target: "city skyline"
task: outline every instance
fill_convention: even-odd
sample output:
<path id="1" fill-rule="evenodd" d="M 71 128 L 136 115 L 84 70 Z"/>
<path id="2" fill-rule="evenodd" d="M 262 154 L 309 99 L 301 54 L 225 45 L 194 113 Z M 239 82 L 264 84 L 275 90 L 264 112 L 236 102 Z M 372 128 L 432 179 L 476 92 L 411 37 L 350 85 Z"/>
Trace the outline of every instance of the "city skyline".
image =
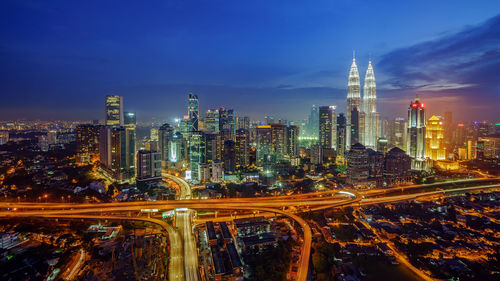
<path id="1" fill-rule="evenodd" d="M 131 111 L 136 112 L 139 120 L 166 120 L 185 115 L 185 95 L 191 91 L 200 97 L 200 111 L 221 106 L 233 108 L 239 114 L 262 120 L 266 114 L 291 120 L 305 119 L 312 105 L 335 105 L 344 112 L 351 50 L 356 49 L 359 69 L 366 69 L 370 53 L 377 76 L 378 111 L 382 117 L 405 116 L 407 104 L 418 95 L 426 103 L 429 114 L 443 115 L 445 111 L 453 111 L 456 122 L 494 119 L 498 101 L 498 83 L 494 78 L 500 57 L 498 53 L 500 17 L 487 5 L 460 4 L 449 8 L 453 18 L 439 19 L 436 12 L 426 11 L 420 5 L 400 4 L 390 8 L 385 6 L 375 7 L 368 3 L 357 11 L 350 9 L 342 16 L 335 12 L 336 4 L 322 4 L 302 11 L 292 6 L 280 12 L 281 5 L 267 7 L 260 3 L 245 9 L 236 5 L 222 8 L 212 7 L 211 11 L 222 16 L 219 20 L 200 12 L 204 5 L 185 6 L 179 3 L 170 7 L 142 7 L 132 20 L 137 26 L 122 27 L 111 21 L 121 19 L 130 8 L 118 7 L 118 13 L 107 20 L 102 13 L 114 7 L 104 5 L 100 13 L 95 14 L 94 6 L 58 5 L 48 8 L 43 4 L 5 3 L 6 36 L 0 39 L 2 68 L 1 90 L 7 98 L 0 108 L 2 119 L 82 120 L 103 119 L 99 97 L 113 94 L 124 96 Z M 380 15 L 388 16 L 372 28 L 377 28 L 391 20 L 405 15 L 417 18 L 425 15 L 429 30 L 405 21 L 401 27 L 389 27 L 387 32 L 367 35 L 357 23 L 346 27 L 356 13 L 368 16 L 367 20 Z M 180 15 L 169 21 L 159 18 L 158 12 L 188 11 L 199 17 L 172 38 L 176 26 L 180 26 Z M 260 8 L 266 8 L 263 17 L 271 29 L 261 35 L 262 27 L 243 21 L 258 14 Z M 213 24 L 207 28 L 222 41 L 216 42 L 202 34 L 204 21 Z M 84 25 L 85 19 L 68 17 L 84 14 L 95 15 L 97 23 Z M 304 19 L 303 26 L 315 31 L 306 37 L 294 19 Z M 179 49 L 189 43 L 210 43 L 204 47 Z M 21 24 L 15 15 L 30 15 L 30 20 Z M 130 39 L 142 27 L 149 31 L 144 35 Z M 403 8 L 400 15 L 388 15 L 397 8 Z M 475 11 L 464 16 L 458 9 Z M 236 26 L 230 28 L 225 25 L 235 19 Z M 128 43 L 127 48 L 115 49 L 121 43 Z M 102 32 L 91 34 L 102 23 Z M 308 13 L 318 16 L 316 20 L 304 16 Z M 368 15 L 367 9 L 374 9 L 376 15 Z M 151 13 L 151 21 L 144 19 L 147 12 Z M 138 53 L 140 47 L 151 53 Z M 44 21 L 42 25 L 34 26 L 35 21 Z M 227 43 L 242 38 L 240 43 Z M 291 30 L 280 31 L 287 25 Z M 415 9 L 412 13 L 404 12 L 411 8 Z M 329 33 L 339 39 L 326 37 Z M 262 46 L 255 43 L 262 38 Z M 244 42 L 253 44 L 244 48 Z M 336 15 L 335 21 L 327 16 Z M 239 31 L 249 31 L 246 36 Z M 284 23 L 273 18 L 282 18 Z M 335 27 L 344 27 L 343 32 Z"/>

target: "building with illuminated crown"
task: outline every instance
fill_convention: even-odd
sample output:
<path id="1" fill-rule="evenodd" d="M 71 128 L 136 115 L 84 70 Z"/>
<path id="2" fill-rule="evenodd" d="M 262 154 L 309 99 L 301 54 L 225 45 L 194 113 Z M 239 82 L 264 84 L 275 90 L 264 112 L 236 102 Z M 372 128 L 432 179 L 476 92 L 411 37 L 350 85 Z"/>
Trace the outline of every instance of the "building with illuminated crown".
<path id="1" fill-rule="evenodd" d="M 350 149 L 351 145 L 359 142 L 359 115 L 361 104 L 360 85 L 360 81 L 358 69 L 356 63 L 354 55 L 349 74 L 348 83 L 347 105 L 346 118 L 346 151 Z"/>
<path id="2" fill-rule="evenodd" d="M 417 97 L 416 100 L 409 105 L 408 112 L 407 144 L 406 152 L 412 159 L 412 163 L 411 167 L 415 170 L 424 170 L 425 150 L 426 141 L 425 143 L 426 124 L 424 104 Z"/>
<path id="3" fill-rule="evenodd" d="M 426 143 L 425 154 L 429 159 L 434 160 L 444 160 L 446 157 L 446 150 L 445 145 L 444 130 L 443 121 L 441 117 L 434 115 L 426 122 Z"/>

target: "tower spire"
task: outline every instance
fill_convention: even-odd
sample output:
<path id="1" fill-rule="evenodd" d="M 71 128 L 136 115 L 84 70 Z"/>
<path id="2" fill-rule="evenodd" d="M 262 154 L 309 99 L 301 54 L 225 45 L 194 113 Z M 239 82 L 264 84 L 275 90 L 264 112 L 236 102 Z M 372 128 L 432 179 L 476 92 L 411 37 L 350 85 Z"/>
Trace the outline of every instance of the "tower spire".
<path id="1" fill-rule="evenodd" d="M 355 60 L 355 50 L 353 48 L 353 63 Z"/>

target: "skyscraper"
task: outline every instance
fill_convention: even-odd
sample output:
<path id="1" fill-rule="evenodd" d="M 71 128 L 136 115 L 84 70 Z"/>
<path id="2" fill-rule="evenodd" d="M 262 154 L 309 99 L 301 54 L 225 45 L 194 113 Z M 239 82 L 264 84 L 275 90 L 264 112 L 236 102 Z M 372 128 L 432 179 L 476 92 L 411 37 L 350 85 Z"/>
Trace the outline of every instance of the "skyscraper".
<path id="1" fill-rule="evenodd" d="M 197 95 L 196 95 L 191 92 L 190 91 L 188 98 L 188 120 L 191 127 L 191 131 L 198 131 L 199 113 L 199 103 Z"/>
<path id="2" fill-rule="evenodd" d="M 297 126 L 291 125 L 292 126 L 287 126 L 286 131 L 286 132 L 287 154 L 289 158 L 293 158 L 298 156 L 299 152 L 299 144 L 298 139 L 299 133 L 299 129 Z"/>
<path id="3" fill-rule="evenodd" d="M 275 161 L 283 159 L 283 158 L 286 153 L 286 127 L 281 124 L 270 124 L 268 125 L 261 125 L 257 126 L 257 163 L 260 167 L 265 163 L 274 163 Z"/>
<path id="4" fill-rule="evenodd" d="M 412 158 L 412 169 L 417 170 L 422 170 L 424 167 L 423 162 L 425 158 L 425 143 L 426 123 L 424 105 L 417 97 L 416 100 L 409 105 L 408 112 L 407 147 L 406 151 L 408 155 Z"/>
<path id="5" fill-rule="evenodd" d="M 310 137 L 317 138 L 319 133 L 319 126 L 318 128 L 319 123 L 319 119 L 318 108 L 316 105 L 312 105 L 311 112 L 308 119 L 307 133 L 308 137 Z"/>
<path id="6" fill-rule="evenodd" d="M 173 129 L 171 125 L 167 123 L 164 123 L 158 130 L 158 144 L 159 150 L 161 157 L 162 165 L 165 169 L 168 165 L 169 157 L 169 143 L 172 139 L 173 135 Z M 177 159 L 177 156 L 173 158 Z"/>
<path id="7" fill-rule="evenodd" d="M 97 160 L 96 157 L 99 153 L 99 131 L 100 127 L 98 125 L 86 124 L 76 126 L 76 142 L 77 152 L 76 159 L 77 163 L 88 163 L 93 160 Z"/>
<path id="8" fill-rule="evenodd" d="M 360 81 L 358 69 L 356 63 L 354 55 L 349 74 L 348 85 L 346 120 L 347 127 L 346 134 L 346 150 L 349 150 L 352 144 L 354 144 L 359 141 L 359 114 L 361 102 L 360 89 Z"/>
<path id="9" fill-rule="evenodd" d="M 319 109 L 319 144 L 324 148 L 331 148 L 332 146 L 331 140 L 332 138 L 332 112 L 330 108 L 330 106 L 320 106 Z"/>
<path id="10" fill-rule="evenodd" d="M 373 68 L 370 60 L 366 73 L 364 82 L 363 97 L 362 109 L 364 117 L 364 129 L 363 131 L 364 135 L 363 142 L 364 140 L 364 145 L 368 148 L 376 149 L 377 145 L 378 134 L 379 120 L 379 115 L 376 109 L 376 83 Z"/>
<path id="11" fill-rule="evenodd" d="M 236 132 L 235 139 L 236 139 L 235 143 L 236 147 L 236 165 L 241 166 L 245 166 L 249 165 L 250 144 L 249 139 L 249 131 L 246 129 L 237 129 Z"/>
<path id="12" fill-rule="evenodd" d="M 137 164 L 136 162 L 137 172 L 136 181 L 139 186 L 148 182 L 154 182 L 161 181 L 161 155 L 159 152 L 153 151 L 140 150 L 137 154 Z"/>
<path id="13" fill-rule="evenodd" d="M 126 169 L 128 169 L 129 175 L 132 178 L 135 173 L 135 169 L 136 139 L 136 116 L 135 112 L 125 112 L 124 115 L 125 139 L 126 159 L 125 157 L 126 163 Z"/>
<path id="14" fill-rule="evenodd" d="M 217 109 L 210 109 L 206 111 L 205 120 L 205 128 L 207 132 L 211 132 L 218 133 L 220 129 L 219 127 L 220 125 L 219 116 L 219 110 Z"/>
<path id="15" fill-rule="evenodd" d="M 240 116 L 236 117 L 236 130 L 241 129 L 249 130 L 250 128 L 250 118 L 247 116 Z"/>
<path id="16" fill-rule="evenodd" d="M 222 107 L 218 109 L 219 113 L 219 127 L 220 131 L 227 130 L 232 131 L 234 135 L 235 127 L 235 120 L 234 113 L 233 109 L 227 109 L 223 107 Z"/>
<path id="17" fill-rule="evenodd" d="M 346 118 L 344 114 L 340 113 L 337 118 L 337 156 L 341 156 L 342 158 L 341 157 L 342 160 L 345 155 L 346 137 Z"/>
<path id="18" fill-rule="evenodd" d="M 196 182 L 200 182 L 201 180 L 200 169 L 200 165 L 206 162 L 206 145 L 205 136 L 203 132 L 199 131 L 194 131 L 190 138 L 189 145 L 190 165 L 192 180 Z"/>
<path id="19" fill-rule="evenodd" d="M 106 112 L 105 124 L 109 126 L 124 126 L 123 98 L 122 96 L 114 95 L 108 95 L 105 99 L 105 114 Z"/>
<path id="20" fill-rule="evenodd" d="M 444 129 L 443 122 L 442 118 L 434 115 L 426 122 L 426 144 L 425 153 L 427 157 L 433 160 L 444 160 L 446 157 L 446 152 L 444 138 Z"/>
<path id="21" fill-rule="evenodd" d="M 131 154 L 130 146 L 131 140 L 125 127 L 118 127 L 106 126 L 101 128 L 99 134 L 99 153 L 101 166 L 108 176 L 121 183 L 132 178 L 135 173 L 135 163 L 129 163 L 134 161 L 135 155 Z"/>

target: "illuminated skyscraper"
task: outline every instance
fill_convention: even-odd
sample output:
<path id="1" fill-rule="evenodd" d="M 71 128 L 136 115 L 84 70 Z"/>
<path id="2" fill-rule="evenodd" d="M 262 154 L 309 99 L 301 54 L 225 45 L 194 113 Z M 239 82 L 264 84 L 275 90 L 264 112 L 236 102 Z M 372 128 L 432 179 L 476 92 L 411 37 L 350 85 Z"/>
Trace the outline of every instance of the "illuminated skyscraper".
<path id="1" fill-rule="evenodd" d="M 219 110 L 217 109 L 210 109 L 206 111 L 205 120 L 205 128 L 207 132 L 209 132 L 218 133 L 220 130 L 219 125 L 220 127 L 219 114 Z"/>
<path id="2" fill-rule="evenodd" d="M 77 152 L 76 159 L 77 163 L 90 163 L 93 159 L 97 161 L 96 157 L 99 153 L 99 132 L 100 128 L 98 125 L 86 124 L 76 126 L 76 142 Z"/>
<path id="3" fill-rule="evenodd" d="M 250 128 L 250 118 L 247 116 L 238 116 L 240 117 L 236 117 L 236 130 L 241 129 L 249 130 Z"/>
<path id="4" fill-rule="evenodd" d="M 199 103 L 197 95 L 196 95 L 191 92 L 190 91 L 188 98 L 188 120 L 191 127 L 191 131 L 198 131 L 199 113 Z"/>
<path id="5" fill-rule="evenodd" d="M 108 126 L 124 126 L 123 98 L 122 96 L 114 95 L 108 95 L 105 99 L 105 110 L 106 114 L 105 123 Z"/>
<path id="6" fill-rule="evenodd" d="M 237 129 L 236 132 L 235 139 L 236 139 L 235 143 L 236 147 L 236 165 L 241 166 L 245 166 L 249 165 L 250 144 L 249 141 L 249 131 L 246 129 Z"/>
<path id="7" fill-rule="evenodd" d="M 170 145 L 169 144 L 172 139 L 173 135 L 173 129 L 171 125 L 167 123 L 164 123 L 158 130 L 158 144 L 159 150 L 161 157 L 162 165 L 164 168 L 168 167 L 169 155 L 169 149 Z M 173 158 L 177 161 L 177 155 Z"/>
<path id="8" fill-rule="evenodd" d="M 136 161 L 137 172 L 136 179 L 138 186 L 146 185 L 150 182 L 156 182 L 161 181 L 161 155 L 159 152 L 153 151 L 140 150 L 137 154 L 137 163 Z"/>
<path id="9" fill-rule="evenodd" d="M 196 182 L 200 182 L 202 178 L 200 172 L 200 165 L 206 162 L 206 144 L 204 132 L 196 131 L 191 134 L 189 144 L 190 166 L 192 180 Z"/>
<path id="10" fill-rule="evenodd" d="M 136 142 L 134 141 L 125 127 L 104 126 L 100 128 L 99 137 L 99 153 L 101 166 L 108 176 L 112 178 L 117 182 L 122 183 L 134 177 L 135 173 L 135 156 L 133 152 L 135 152 L 135 146 L 133 151 L 131 148 L 131 144 Z"/>
<path id="11" fill-rule="evenodd" d="M 340 113 L 337 118 L 337 156 L 339 156 L 342 158 L 339 160 L 343 160 L 345 155 L 346 137 L 346 118 L 344 114 Z"/>
<path id="12" fill-rule="evenodd" d="M 267 125 L 261 125 L 257 126 L 257 164 L 261 166 L 266 163 L 273 163 L 278 160 L 282 160 L 286 153 L 286 127 L 281 124 L 271 124 Z"/>
<path id="13" fill-rule="evenodd" d="M 425 153 L 427 157 L 433 160 L 444 160 L 446 157 L 446 152 L 444 140 L 444 129 L 443 122 L 442 118 L 434 115 L 426 122 L 426 146 Z"/>
<path id="14" fill-rule="evenodd" d="M 336 106 L 319 106 L 319 144 L 324 148 L 336 148 L 337 127 L 336 126 Z"/>
<path id="15" fill-rule="evenodd" d="M 376 109 L 376 83 L 373 68 L 370 60 L 366 73 L 364 82 L 363 97 L 362 109 L 364 117 L 364 128 L 362 131 L 364 134 L 363 140 L 365 147 L 369 148 L 376 149 L 377 145 L 378 134 L 379 120 L 379 115 Z"/>
<path id="16" fill-rule="evenodd" d="M 219 113 L 219 127 L 220 131 L 226 130 L 231 131 L 232 131 L 234 136 L 235 126 L 235 120 L 234 113 L 233 109 L 227 109 L 223 107 L 222 107 L 218 109 Z M 234 139 L 235 138 L 231 139 L 234 140 Z"/>
<path id="17" fill-rule="evenodd" d="M 124 124 L 126 136 L 125 134 L 126 157 L 126 166 L 131 176 L 135 174 L 135 169 L 136 139 L 136 116 L 135 112 L 124 112 Z"/>
<path id="18" fill-rule="evenodd" d="M 349 150 L 352 144 L 354 144 L 359 141 L 359 114 L 361 102 L 360 89 L 360 81 L 358 69 L 356 63 L 354 55 L 349 74 L 348 85 L 346 120 L 347 127 L 346 134 L 346 150 Z M 353 116 L 353 111 L 356 111 Z"/>
<path id="19" fill-rule="evenodd" d="M 296 126 L 290 125 L 292 126 L 287 126 L 286 131 L 286 132 L 287 154 L 289 158 L 293 158 L 298 156 L 299 152 L 299 144 L 298 140 L 299 132 L 299 128 Z"/>
<path id="20" fill-rule="evenodd" d="M 425 157 L 425 143 L 426 123 L 424 105 L 418 98 L 413 102 L 411 103 L 408 109 L 407 150 L 406 148 L 407 153 L 412 159 L 412 169 L 417 170 L 421 170 L 425 168 L 423 164 Z"/>

